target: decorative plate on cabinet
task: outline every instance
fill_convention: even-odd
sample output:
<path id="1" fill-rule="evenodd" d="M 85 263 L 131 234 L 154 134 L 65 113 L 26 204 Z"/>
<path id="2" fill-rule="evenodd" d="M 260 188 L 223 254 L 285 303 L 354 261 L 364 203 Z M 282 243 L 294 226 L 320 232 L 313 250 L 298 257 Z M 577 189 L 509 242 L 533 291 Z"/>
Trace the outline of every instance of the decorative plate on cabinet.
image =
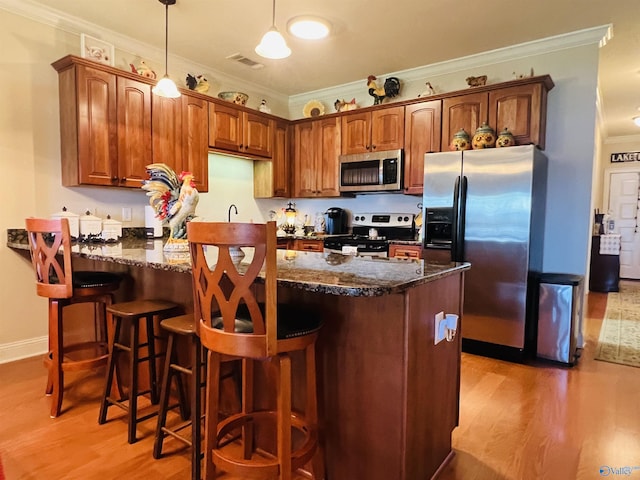
<path id="1" fill-rule="evenodd" d="M 303 112 L 304 117 L 315 117 L 323 115 L 325 112 L 325 108 L 323 104 L 319 101 L 315 100 L 311 100 L 304 105 Z"/>

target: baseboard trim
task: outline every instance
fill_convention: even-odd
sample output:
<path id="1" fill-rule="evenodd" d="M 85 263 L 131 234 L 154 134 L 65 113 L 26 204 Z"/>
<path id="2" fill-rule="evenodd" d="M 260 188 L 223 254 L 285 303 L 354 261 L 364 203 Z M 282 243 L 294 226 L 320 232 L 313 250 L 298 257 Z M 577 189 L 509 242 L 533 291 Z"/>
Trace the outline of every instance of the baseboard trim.
<path id="1" fill-rule="evenodd" d="M 48 346 L 48 336 L 44 336 L 10 343 L 0 344 L 0 364 L 7 363 L 26 358 L 46 353 Z"/>

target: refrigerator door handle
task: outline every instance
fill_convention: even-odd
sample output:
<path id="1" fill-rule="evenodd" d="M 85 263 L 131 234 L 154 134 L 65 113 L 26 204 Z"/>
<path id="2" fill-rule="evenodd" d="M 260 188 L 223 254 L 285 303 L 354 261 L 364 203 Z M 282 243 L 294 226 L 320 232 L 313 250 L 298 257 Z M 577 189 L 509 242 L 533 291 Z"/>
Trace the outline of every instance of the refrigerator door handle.
<path id="1" fill-rule="evenodd" d="M 453 207 L 452 230 L 451 257 L 451 261 L 454 262 L 459 261 L 458 252 L 457 254 L 459 241 L 458 243 L 459 227 L 458 229 L 460 215 L 459 208 L 460 190 L 460 186 L 461 176 L 457 176 L 455 181 L 453 193 Z"/>
<path id="2" fill-rule="evenodd" d="M 456 235 L 457 239 L 456 246 L 456 261 L 461 262 L 465 260 L 465 251 L 464 247 L 466 216 L 466 205 L 468 184 L 468 180 L 466 176 L 462 176 L 461 181 L 459 197 L 459 203 L 457 223 L 455 225 L 457 231 Z"/>

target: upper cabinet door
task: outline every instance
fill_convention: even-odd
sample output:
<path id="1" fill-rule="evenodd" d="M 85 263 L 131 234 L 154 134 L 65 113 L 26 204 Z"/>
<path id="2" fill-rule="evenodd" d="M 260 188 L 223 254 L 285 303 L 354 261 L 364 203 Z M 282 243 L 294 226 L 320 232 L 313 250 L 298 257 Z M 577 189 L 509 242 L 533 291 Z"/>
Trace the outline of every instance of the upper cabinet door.
<path id="1" fill-rule="evenodd" d="M 432 152 L 439 152 L 441 144 L 441 100 L 435 100 L 427 102 L 419 103 L 406 106 L 405 113 L 404 185 L 404 193 L 422 196 L 424 179 L 424 154 Z"/>
<path id="2" fill-rule="evenodd" d="M 295 147 L 294 158 L 294 170 L 293 197 L 311 197 L 316 195 L 316 169 L 314 133 L 313 122 L 309 121 L 296 124 L 294 128 L 294 143 Z"/>
<path id="3" fill-rule="evenodd" d="M 454 134 L 463 128 L 469 135 L 472 138 L 476 130 L 482 123 L 487 121 L 488 101 L 488 92 L 481 92 L 467 94 L 444 99 L 442 107 L 442 131 L 441 144 L 444 151 L 449 149 L 445 147 L 450 145 Z"/>
<path id="4" fill-rule="evenodd" d="M 272 133 L 274 126 L 274 121 L 264 116 L 247 112 L 242 112 L 244 116 L 243 130 L 244 142 L 244 152 L 250 154 L 270 158 L 272 155 Z"/>
<path id="5" fill-rule="evenodd" d="M 182 141 L 182 148 L 183 170 L 191 172 L 194 176 L 194 182 L 197 190 L 203 192 L 208 191 L 208 102 L 203 99 L 182 95 L 182 126 L 183 130 Z"/>
<path id="6" fill-rule="evenodd" d="M 403 148 L 404 142 L 404 133 L 405 125 L 404 121 L 405 107 L 401 106 L 381 109 L 371 112 L 371 146 L 370 151 L 380 151 L 393 150 Z"/>
<path id="7" fill-rule="evenodd" d="M 77 148 L 78 176 L 75 182 L 82 184 L 105 185 L 113 185 L 118 181 L 117 164 L 118 157 L 117 132 L 117 126 L 116 79 L 115 75 L 89 67 L 79 66 L 76 68 L 77 82 L 77 132 L 69 128 L 69 133 L 77 134 Z M 63 138 L 62 142 L 76 140 L 69 138 Z"/>
<path id="8" fill-rule="evenodd" d="M 228 106 L 209 103 L 209 145 L 214 148 L 218 148 L 231 151 L 240 152 L 243 147 L 243 139 L 241 110 Z"/>
<path id="9" fill-rule="evenodd" d="M 316 171 L 317 175 L 316 182 L 316 195 L 324 197 L 335 197 L 340 195 L 339 190 L 339 157 L 341 149 L 341 131 L 339 118 L 337 117 L 331 119 L 319 120 L 314 121 L 316 132 Z"/>
<path id="10" fill-rule="evenodd" d="M 505 88 L 489 92 L 489 125 L 493 127 L 498 134 L 506 128 L 513 134 L 517 145 L 524 145 L 532 143 L 544 150 L 544 144 L 546 121 L 546 91 L 541 83 L 534 83 Z"/>
<path id="11" fill-rule="evenodd" d="M 152 137 L 153 163 L 163 163 L 169 166 L 178 174 L 184 170 L 182 156 L 182 101 L 181 97 L 175 98 L 167 98 L 154 95 L 152 97 Z"/>
<path id="12" fill-rule="evenodd" d="M 120 76 L 117 80 L 118 156 L 118 166 L 119 186 L 132 187 L 141 187 L 143 182 L 147 177 L 146 166 L 152 162 L 151 97 L 151 85 L 126 78 Z"/>
<path id="13" fill-rule="evenodd" d="M 370 151 L 371 145 L 371 112 L 364 112 L 362 113 L 352 113 L 342 116 L 341 121 L 342 143 L 341 150 L 342 154 L 349 154 L 366 153 Z"/>

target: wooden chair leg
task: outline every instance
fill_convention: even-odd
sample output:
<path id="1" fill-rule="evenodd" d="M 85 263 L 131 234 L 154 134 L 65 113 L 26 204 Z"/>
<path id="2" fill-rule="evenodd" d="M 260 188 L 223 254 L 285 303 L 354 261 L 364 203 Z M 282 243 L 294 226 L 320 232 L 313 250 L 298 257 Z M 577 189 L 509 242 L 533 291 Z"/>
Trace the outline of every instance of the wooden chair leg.
<path id="1" fill-rule="evenodd" d="M 254 377 L 254 369 L 255 367 L 254 360 L 246 358 L 242 358 L 242 412 L 246 414 L 254 411 L 254 397 L 253 393 Z M 250 459 L 254 449 L 254 426 L 253 422 L 246 422 L 242 428 L 242 442 L 244 449 L 244 459 Z"/>
<path id="2" fill-rule="evenodd" d="M 308 423 L 318 428 L 317 388 L 316 375 L 316 368 L 315 345 L 311 344 L 306 350 L 305 354 L 306 376 L 306 406 L 305 413 Z M 314 480 L 324 480 L 326 474 L 325 469 L 323 448 L 319 439 L 316 451 L 312 459 L 311 466 L 311 471 Z"/>
<path id="3" fill-rule="evenodd" d="M 204 454 L 204 476 L 205 480 L 214 480 L 216 474 L 213 459 L 213 450 L 216 446 L 219 403 L 220 355 L 209 351 L 207 354 L 207 385 L 205 419 Z"/>
<path id="4" fill-rule="evenodd" d="M 153 315 L 148 315 L 146 318 L 146 335 L 147 337 L 148 367 L 150 383 L 150 389 L 151 403 L 157 406 L 159 399 L 159 391 L 157 379 L 157 362 L 155 350 L 155 338 L 154 319 Z"/>
<path id="5" fill-rule="evenodd" d="M 169 333 L 167 341 L 167 345 L 165 365 L 161 387 L 157 425 L 153 451 L 153 457 L 157 459 L 161 458 L 162 454 L 162 448 L 165 435 L 163 428 L 166 426 L 166 419 L 170 397 L 171 385 L 171 368 L 169 367 L 175 356 L 174 351 L 175 334 Z"/>
<path id="6" fill-rule="evenodd" d="M 132 319 L 130 327 L 130 383 L 128 397 L 129 395 L 128 420 L 128 443 L 132 444 L 136 442 L 137 409 L 138 391 L 139 337 L 139 319 Z"/>
<path id="7" fill-rule="evenodd" d="M 111 330 L 109 338 L 109 353 L 106 376 L 103 395 L 100 408 L 98 423 L 103 424 L 106 422 L 109 399 L 111 395 L 115 372 L 118 379 L 118 386 L 120 395 L 119 400 L 123 398 L 122 388 L 118 372 L 118 360 L 120 349 L 114 346 L 119 341 L 121 328 L 121 319 L 114 320 L 111 314 L 108 315 L 109 329 Z"/>
<path id="8" fill-rule="evenodd" d="M 202 360 L 202 348 L 199 339 L 196 335 L 191 335 L 192 368 L 191 387 L 190 397 L 192 402 L 191 411 L 191 419 L 192 463 L 192 480 L 200 480 L 201 470 L 202 447 L 201 432 L 201 421 L 202 411 L 201 398 L 202 394 L 201 390 Z"/>
<path id="9" fill-rule="evenodd" d="M 274 357 L 278 375 L 277 384 L 277 454 L 280 469 L 279 480 L 291 480 L 292 476 L 291 451 L 291 357 L 287 354 L 281 354 Z"/>
<path id="10" fill-rule="evenodd" d="M 50 355 L 50 365 L 48 385 L 51 384 L 51 404 L 50 415 L 53 419 L 58 416 L 61 410 L 63 391 L 64 377 L 62 367 L 63 344 L 62 323 L 62 305 L 56 300 L 49 301 L 49 333 L 51 350 Z"/>

